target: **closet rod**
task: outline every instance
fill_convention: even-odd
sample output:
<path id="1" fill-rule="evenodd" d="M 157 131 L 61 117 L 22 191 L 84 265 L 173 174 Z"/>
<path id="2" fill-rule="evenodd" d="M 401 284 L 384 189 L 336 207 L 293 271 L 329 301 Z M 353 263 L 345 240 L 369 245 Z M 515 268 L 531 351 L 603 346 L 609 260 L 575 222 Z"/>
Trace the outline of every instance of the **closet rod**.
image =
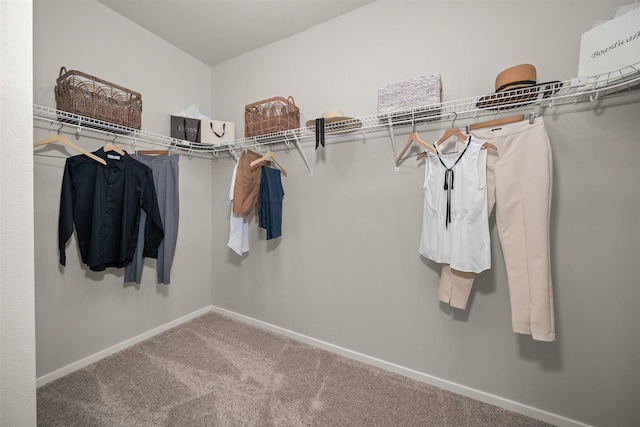
<path id="1" fill-rule="evenodd" d="M 501 92 L 501 101 L 508 101 L 508 107 L 493 109 L 478 107 L 478 103 L 484 95 L 389 113 L 377 114 L 328 124 L 324 127 L 326 137 L 352 140 L 363 136 L 367 133 L 381 131 L 390 132 L 396 127 L 426 125 L 449 121 L 454 112 L 459 120 L 470 119 L 501 114 L 513 114 L 517 111 L 532 109 L 536 107 L 551 108 L 558 105 L 582 102 L 592 102 L 605 97 L 638 93 L 637 87 L 640 83 L 640 62 L 632 65 L 600 75 L 573 79 L 547 85 Z M 315 133 L 312 129 L 305 127 L 252 137 L 237 139 L 226 145 L 217 146 L 190 142 L 148 132 L 129 128 L 41 106 L 34 105 L 34 118 L 47 121 L 61 121 L 79 128 L 111 134 L 117 132 L 119 137 L 192 153 L 210 153 L 215 156 L 226 151 L 230 155 L 235 150 L 283 143 L 288 144 L 292 139 L 301 153 L 300 144 L 314 141 Z M 308 162 L 303 155 L 303 159 L 311 172 Z"/>
<path id="2" fill-rule="evenodd" d="M 173 151 L 178 150 L 194 153 L 211 153 L 217 156 L 220 151 L 228 151 L 230 146 L 215 146 L 207 144 L 198 144 L 161 135 L 126 127 L 111 123 L 105 122 L 42 106 L 34 105 L 34 113 L 33 118 L 40 121 L 64 125 L 62 131 L 69 132 L 69 129 L 74 129 L 78 135 L 84 130 L 103 135 L 105 137 L 112 138 L 116 136 L 117 141 L 127 140 L 133 146 L 138 143 L 148 144 L 152 146 L 160 146 L 169 149 Z"/>

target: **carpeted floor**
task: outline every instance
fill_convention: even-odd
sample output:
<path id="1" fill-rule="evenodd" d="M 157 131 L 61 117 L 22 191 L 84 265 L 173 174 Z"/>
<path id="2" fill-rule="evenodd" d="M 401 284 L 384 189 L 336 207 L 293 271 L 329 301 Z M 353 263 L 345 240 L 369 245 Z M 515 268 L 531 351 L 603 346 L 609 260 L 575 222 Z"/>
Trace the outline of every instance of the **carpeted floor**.
<path id="1" fill-rule="evenodd" d="M 548 424 L 483 403 L 286 338 L 213 313 L 208 313 L 42 387 L 38 389 L 38 426 L 181 426 L 443 426 L 540 427 Z"/>

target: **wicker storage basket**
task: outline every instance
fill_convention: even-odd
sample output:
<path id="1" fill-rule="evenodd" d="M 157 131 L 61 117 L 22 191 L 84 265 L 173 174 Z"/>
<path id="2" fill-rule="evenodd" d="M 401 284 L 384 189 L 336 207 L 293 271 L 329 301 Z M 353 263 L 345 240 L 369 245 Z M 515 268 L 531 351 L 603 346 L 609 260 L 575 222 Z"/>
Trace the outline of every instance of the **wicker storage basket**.
<path id="1" fill-rule="evenodd" d="M 273 97 L 271 98 L 256 102 L 245 106 L 245 137 L 249 137 L 277 132 L 292 129 L 300 128 L 300 116 L 299 109 L 296 105 L 292 97 L 285 98 L 281 97 Z"/>
<path id="2" fill-rule="evenodd" d="M 141 121 L 142 105 L 141 94 L 91 75 L 75 70 L 67 71 L 65 67 L 62 67 L 54 89 L 57 109 L 67 112 L 135 129 L 141 129 Z"/>

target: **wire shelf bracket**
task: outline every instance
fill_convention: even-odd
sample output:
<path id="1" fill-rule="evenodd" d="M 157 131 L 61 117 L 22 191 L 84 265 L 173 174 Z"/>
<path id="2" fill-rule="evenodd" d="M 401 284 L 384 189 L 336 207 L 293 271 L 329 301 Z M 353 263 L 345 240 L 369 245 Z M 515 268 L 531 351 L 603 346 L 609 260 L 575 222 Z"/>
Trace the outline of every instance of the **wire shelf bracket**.
<path id="1" fill-rule="evenodd" d="M 469 98 L 439 103 L 417 108 L 373 115 L 325 124 L 325 138 L 338 138 L 342 141 L 351 136 L 388 130 L 395 159 L 395 127 L 410 127 L 414 132 L 417 125 L 430 125 L 447 121 L 453 116 L 458 120 L 474 120 L 482 116 L 503 114 L 535 108 L 553 108 L 559 105 L 598 101 L 606 97 L 627 95 L 640 92 L 640 62 L 627 67 L 596 76 L 574 78 L 570 80 Z M 232 157 L 237 158 L 236 150 L 283 143 L 289 146 L 291 137 L 311 176 L 313 172 L 302 148 L 303 142 L 312 141 L 316 132 L 311 128 L 305 127 L 268 134 L 237 139 L 224 145 L 216 145 L 191 142 L 127 127 L 34 104 L 33 113 L 34 120 L 57 122 L 75 127 L 78 133 L 83 129 L 131 140 L 131 144 L 142 143 L 167 147 L 171 151 L 181 150 L 189 154 L 211 154 L 215 157 L 225 151 Z"/>

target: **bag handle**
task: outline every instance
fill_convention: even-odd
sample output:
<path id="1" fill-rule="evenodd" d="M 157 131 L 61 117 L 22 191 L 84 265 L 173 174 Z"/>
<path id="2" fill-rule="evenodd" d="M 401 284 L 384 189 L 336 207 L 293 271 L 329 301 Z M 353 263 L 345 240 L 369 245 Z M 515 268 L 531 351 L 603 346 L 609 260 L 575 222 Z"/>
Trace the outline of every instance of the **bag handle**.
<path id="1" fill-rule="evenodd" d="M 213 122 L 210 122 L 210 126 L 212 131 L 217 137 L 221 138 L 225 135 L 226 131 L 226 124 L 227 123 L 223 122 L 223 130 L 222 134 L 218 134 L 213 128 Z"/>

